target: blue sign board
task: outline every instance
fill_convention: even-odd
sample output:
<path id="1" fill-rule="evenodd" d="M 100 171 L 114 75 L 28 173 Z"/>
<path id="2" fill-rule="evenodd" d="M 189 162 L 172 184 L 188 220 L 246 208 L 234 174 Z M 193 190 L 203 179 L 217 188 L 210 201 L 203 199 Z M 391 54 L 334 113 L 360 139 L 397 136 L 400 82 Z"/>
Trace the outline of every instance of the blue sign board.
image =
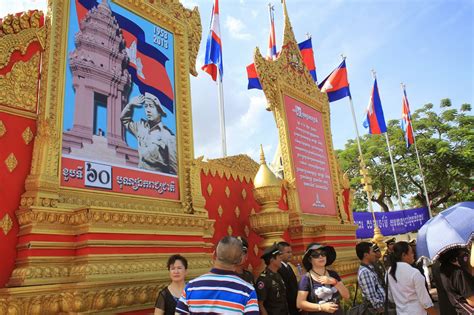
<path id="1" fill-rule="evenodd" d="M 381 229 L 381 233 L 385 236 L 403 234 L 416 231 L 422 227 L 429 219 L 429 213 L 427 207 L 413 209 L 387 212 L 375 212 L 375 216 L 379 227 Z M 374 226 L 372 213 L 368 212 L 354 212 L 353 215 L 354 221 L 359 227 L 356 233 L 356 238 L 369 238 L 373 237 L 373 230 Z"/>

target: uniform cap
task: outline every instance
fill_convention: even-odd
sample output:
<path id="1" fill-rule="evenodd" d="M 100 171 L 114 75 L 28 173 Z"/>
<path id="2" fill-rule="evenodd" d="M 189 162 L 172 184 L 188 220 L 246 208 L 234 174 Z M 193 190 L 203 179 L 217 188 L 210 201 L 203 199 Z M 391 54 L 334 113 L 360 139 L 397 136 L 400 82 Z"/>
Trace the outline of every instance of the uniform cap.
<path id="1" fill-rule="evenodd" d="M 166 117 L 167 116 L 163 109 L 163 108 L 160 101 L 159 100 L 156 96 L 150 93 L 146 92 L 145 91 L 144 97 L 151 100 L 154 102 L 156 107 L 158 111 L 162 117 Z"/>
<path id="2" fill-rule="evenodd" d="M 279 250 L 277 245 L 275 244 L 274 244 L 263 251 L 265 252 L 261 255 L 260 259 L 270 258 L 276 255 L 281 254 L 280 250 Z"/>
<path id="3" fill-rule="evenodd" d="M 385 239 L 385 243 L 388 245 L 389 245 L 396 242 L 396 238 L 394 237 L 391 238 L 386 240 Z"/>

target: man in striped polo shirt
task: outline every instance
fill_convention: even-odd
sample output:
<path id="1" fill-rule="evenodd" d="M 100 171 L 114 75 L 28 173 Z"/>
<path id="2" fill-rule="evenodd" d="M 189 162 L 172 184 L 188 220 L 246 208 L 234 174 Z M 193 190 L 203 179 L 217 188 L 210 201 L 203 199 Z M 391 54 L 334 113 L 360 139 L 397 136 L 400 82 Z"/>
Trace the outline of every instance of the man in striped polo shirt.
<path id="1" fill-rule="evenodd" d="M 254 287 L 240 278 L 234 271 L 243 258 L 243 251 L 242 242 L 237 238 L 230 236 L 226 236 L 217 244 L 214 266 L 210 272 L 190 281 L 186 286 L 177 304 L 176 310 L 176 314 L 223 314 L 234 315 L 240 314 L 259 315 L 259 310 L 256 293 Z"/>

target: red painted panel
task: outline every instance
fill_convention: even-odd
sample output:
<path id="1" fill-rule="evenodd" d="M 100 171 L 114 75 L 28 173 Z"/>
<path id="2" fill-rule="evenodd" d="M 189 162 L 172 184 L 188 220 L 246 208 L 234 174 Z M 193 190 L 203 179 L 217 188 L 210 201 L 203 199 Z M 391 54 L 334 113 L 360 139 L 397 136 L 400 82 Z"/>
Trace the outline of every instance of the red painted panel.
<path id="1" fill-rule="evenodd" d="M 22 134 L 27 127 L 31 128 L 32 134 L 36 134 L 36 127 L 35 120 L 0 112 L 0 119 L 6 128 L 6 132 L 0 139 L 0 221 L 7 215 L 13 220 L 13 226 L 6 236 L 0 228 L 0 251 L 1 255 L 0 264 L 0 288 L 4 287 L 9 278 L 14 266 L 16 255 L 17 236 L 19 228 L 15 213 L 19 205 L 21 195 L 24 191 L 24 182 L 26 177 L 30 170 L 33 145 L 33 140 L 27 146 L 22 138 Z M 18 163 L 15 169 L 11 173 L 4 162 L 11 153 L 13 153 Z"/>

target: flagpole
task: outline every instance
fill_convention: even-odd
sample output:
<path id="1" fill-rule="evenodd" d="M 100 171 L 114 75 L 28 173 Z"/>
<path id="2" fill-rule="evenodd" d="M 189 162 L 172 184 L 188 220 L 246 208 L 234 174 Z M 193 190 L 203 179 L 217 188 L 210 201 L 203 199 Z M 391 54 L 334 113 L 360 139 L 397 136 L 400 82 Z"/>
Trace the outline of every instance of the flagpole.
<path id="1" fill-rule="evenodd" d="M 220 123 L 221 145 L 222 152 L 222 156 L 225 157 L 227 156 L 226 139 L 225 119 L 224 104 L 223 87 L 221 74 L 219 68 L 217 71 L 217 75 L 218 97 L 219 109 Z"/>
<path id="2" fill-rule="evenodd" d="M 389 141 L 388 133 L 388 129 L 386 133 L 385 131 L 385 136 L 388 149 L 393 173 L 396 187 L 398 199 L 398 203 L 401 211 L 402 209 L 403 211 L 403 204 L 400 193 L 397 177 L 396 171 L 394 165 L 393 158 Z"/>
<path id="3" fill-rule="evenodd" d="M 361 171 L 360 172 L 363 177 L 363 180 L 365 185 L 364 189 L 366 192 L 368 200 L 368 204 L 369 210 L 372 214 L 375 227 L 378 227 L 373 209 L 372 204 L 372 200 L 371 202 L 372 197 L 370 181 L 367 177 L 368 173 L 365 162 L 363 156 L 360 142 L 359 137 L 359 133 L 357 125 L 356 117 L 352 99 L 351 95 L 349 95 L 349 100 L 353 121 L 356 133 L 356 137 L 359 154 L 360 160 Z M 347 58 L 343 55 L 341 55 L 342 59 L 344 60 Z"/>
<path id="4" fill-rule="evenodd" d="M 395 182 L 398 200 L 398 202 L 400 210 L 403 210 L 403 205 L 399 188 L 396 171 L 395 168 L 392 154 L 391 147 L 389 141 L 388 132 L 388 128 L 385 133 L 385 137 L 390 158 L 392 171 L 394 176 L 394 180 Z M 376 78 L 376 74 L 375 70 L 372 70 L 372 74 L 375 81 Z"/>
<path id="5" fill-rule="evenodd" d="M 427 191 L 422 168 L 420 159 L 416 143 L 415 130 L 412 123 L 411 122 L 411 117 L 410 118 L 410 122 L 413 134 L 414 145 L 416 154 L 421 177 L 426 201 L 429 212 L 430 218 L 433 218 L 432 214 L 429 197 Z M 401 83 L 402 92 L 405 97 L 405 84 Z M 411 111 L 410 110 L 410 114 L 411 116 Z"/>

